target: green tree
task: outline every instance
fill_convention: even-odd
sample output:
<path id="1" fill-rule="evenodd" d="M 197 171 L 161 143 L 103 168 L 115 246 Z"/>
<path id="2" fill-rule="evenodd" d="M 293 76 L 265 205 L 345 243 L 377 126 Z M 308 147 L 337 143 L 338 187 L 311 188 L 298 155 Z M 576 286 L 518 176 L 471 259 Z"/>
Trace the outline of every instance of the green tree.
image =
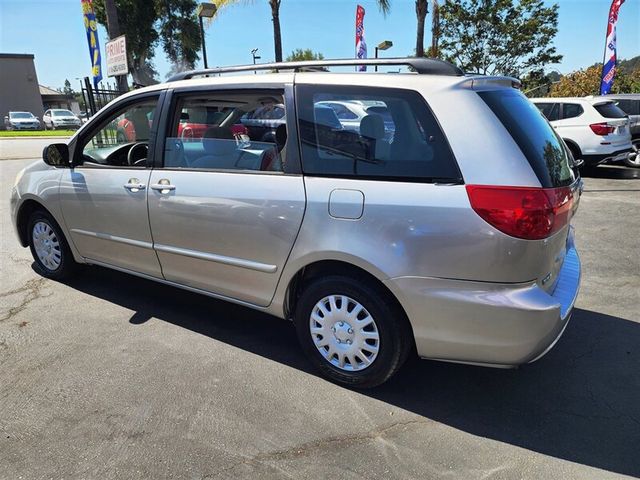
<path id="1" fill-rule="evenodd" d="M 598 95 L 600 90 L 602 64 L 595 65 L 572 73 L 564 76 L 556 83 L 552 85 L 549 96 L 554 97 L 568 97 L 594 95 Z M 640 92 L 640 67 L 629 73 L 619 70 L 614 81 L 612 88 L 612 93 L 635 93 Z"/>
<path id="2" fill-rule="evenodd" d="M 64 84 L 63 93 L 66 95 L 74 95 L 75 92 L 74 91 L 69 80 L 67 79 L 66 78 Z"/>
<path id="3" fill-rule="evenodd" d="M 275 62 L 282 62 L 283 58 L 282 51 L 282 37 L 279 17 L 281 2 L 281 0 L 267 0 L 271 9 L 271 13 L 273 25 L 273 30 L 275 54 Z M 254 3 L 255 0 L 209 0 L 216 5 L 218 12 L 228 7 L 235 5 L 246 5 Z M 390 0 L 376 0 L 378 7 L 385 15 L 388 13 L 390 6 Z"/>
<path id="4" fill-rule="evenodd" d="M 309 49 L 297 49 L 293 51 L 292 50 L 291 54 L 286 57 L 286 62 L 295 61 L 320 60 L 324 60 L 324 55 L 318 52 L 316 53 Z"/>
<path id="5" fill-rule="evenodd" d="M 135 83 L 146 85 L 157 82 L 153 60 L 156 47 L 161 46 L 176 71 L 193 68 L 198 58 L 198 52 L 201 40 L 197 17 L 195 13 L 196 4 L 195 0 L 149 0 L 145 2 L 137 0 L 114 0 L 120 31 L 126 36 L 129 66 Z M 95 0 L 94 5 L 98 22 L 107 27 L 107 17 L 105 7 L 105 0 Z"/>
<path id="6" fill-rule="evenodd" d="M 440 49 L 443 57 L 455 63 L 466 71 L 492 75 L 506 75 L 519 77 L 534 70 L 541 70 L 546 65 L 560 62 L 563 57 L 556 52 L 553 40 L 557 32 L 558 18 L 558 5 L 545 6 L 543 0 L 449 0 L 440 7 L 441 29 L 441 44 Z"/>

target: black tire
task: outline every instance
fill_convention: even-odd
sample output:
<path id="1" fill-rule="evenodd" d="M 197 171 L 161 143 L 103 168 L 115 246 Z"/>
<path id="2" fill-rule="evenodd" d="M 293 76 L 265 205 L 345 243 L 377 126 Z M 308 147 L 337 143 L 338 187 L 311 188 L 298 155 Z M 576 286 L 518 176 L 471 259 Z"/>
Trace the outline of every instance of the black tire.
<path id="1" fill-rule="evenodd" d="M 61 229 L 53 217 L 47 212 L 43 210 L 37 210 L 31 214 L 27 225 L 28 231 L 29 246 L 36 265 L 37 272 L 47 278 L 55 280 L 62 280 L 69 277 L 73 272 L 77 266 L 67 242 Z M 39 257 L 36 251 L 34 236 L 34 229 L 37 224 L 46 224 L 53 232 L 57 241 L 58 247 L 52 247 L 52 249 L 58 251 L 60 259 L 58 265 L 54 268 L 45 264 Z"/>
<path id="2" fill-rule="evenodd" d="M 632 142 L 638 155 L 638 156 L 635 157 L 634 161 L 632 161 L 627 158 L 624 159 L 623 162 L 627 167 L 634 168 L 640 168 L 640 139 L 634 139 Z"/>
<path id="3" fill-rule="evenodd" d="M 298 339 L 303 350 L 313 365 L 329 380 L 349 387 L 370 388 L 382 384 L 397 372 L 404 363 L 412 350 L 413 340 L 411 329 L 405 315 L 386 291 L 370 282 L 343 276 L 328 276 L 313 281 L 304 288 L 295 308 L 294 318 Z M 379 338 L 377 355 L 368 366 L 356 371 L 347 371 L 334 365 L 322 355 L 316 346 L 310 330 L 312 313 L 316 305 L 327 296 L 343 295 L 361 304 L 374 320 Z M 347 349 L 351 348 L 342 343 L 339 347 Z"/>

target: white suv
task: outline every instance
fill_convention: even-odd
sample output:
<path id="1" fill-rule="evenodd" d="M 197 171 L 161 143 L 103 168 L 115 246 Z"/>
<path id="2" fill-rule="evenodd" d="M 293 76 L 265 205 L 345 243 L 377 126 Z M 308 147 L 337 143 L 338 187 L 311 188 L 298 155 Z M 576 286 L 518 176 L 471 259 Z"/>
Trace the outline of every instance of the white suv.
<path id="1" fill-rule="evenodd" d="M 586 166 L 596 166 L 600 164 L 609 162 L 622 161 L 629 166 L 638 167 L 633 161 L 635 154 L 632 149 L 631 136 L 628 117 L 612 100 L 590 97 L 567 97 L 565 98 L 537 98 L 531 99 L 557 132 L 561 136 L 576 159 L 582 159 Z"/>

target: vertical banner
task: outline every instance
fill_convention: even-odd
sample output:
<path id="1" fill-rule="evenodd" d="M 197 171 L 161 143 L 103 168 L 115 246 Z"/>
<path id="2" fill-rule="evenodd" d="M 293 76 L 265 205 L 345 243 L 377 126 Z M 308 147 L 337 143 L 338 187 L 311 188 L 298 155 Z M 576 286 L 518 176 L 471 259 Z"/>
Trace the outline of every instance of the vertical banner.
<path id="1" fill-rule="evenodd" d="M 625 0 L 613 0 L 609 12 L 605 49 L 601 79 L 600 94 L 605 95 L 610 93 L 615 78 L 617 66 L 616 39 L 616 27 L 619 11 L 621 6 Z"/>
<path id="2" fill-rule="evenodd" d="M 358 5 L 356 12 L 356 57 L 359 59 L 367 59 L 367 48 L 364 36 L 364 22 L 365 10 L 362 6 Z M 362 65 L 355 68 L 358 71 L 366 71 L 367 69 L 366 65 Z"/>
<path id="3" fill-rule="evenodd" d="M 82 9 L 84 22 L 90 54 L 92 67 L 92 74 L 94 87 L 98 89 L 98 84 L 102 79 L 102 74 L 100 48 L 97 31 L 97 23 L 93 6 L 92 0 L 81 0 Z"/>

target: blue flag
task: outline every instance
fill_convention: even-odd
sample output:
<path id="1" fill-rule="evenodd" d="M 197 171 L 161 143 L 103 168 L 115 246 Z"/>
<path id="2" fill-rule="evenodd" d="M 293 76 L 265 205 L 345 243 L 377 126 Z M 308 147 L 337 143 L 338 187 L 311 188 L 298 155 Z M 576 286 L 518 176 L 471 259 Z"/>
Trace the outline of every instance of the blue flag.
<path id="1" fill-rule="evenodd" d="M 81 4 L 82 8 L 87 38 L 90 54 L 92 69 L 93 84 L 96 89 L 98 88 L 98 84 L 102 79 L 101 58 L 100 49 L 97 31 L 97 23 L 93 7 L 92 0 L 81 0 Z"/>

